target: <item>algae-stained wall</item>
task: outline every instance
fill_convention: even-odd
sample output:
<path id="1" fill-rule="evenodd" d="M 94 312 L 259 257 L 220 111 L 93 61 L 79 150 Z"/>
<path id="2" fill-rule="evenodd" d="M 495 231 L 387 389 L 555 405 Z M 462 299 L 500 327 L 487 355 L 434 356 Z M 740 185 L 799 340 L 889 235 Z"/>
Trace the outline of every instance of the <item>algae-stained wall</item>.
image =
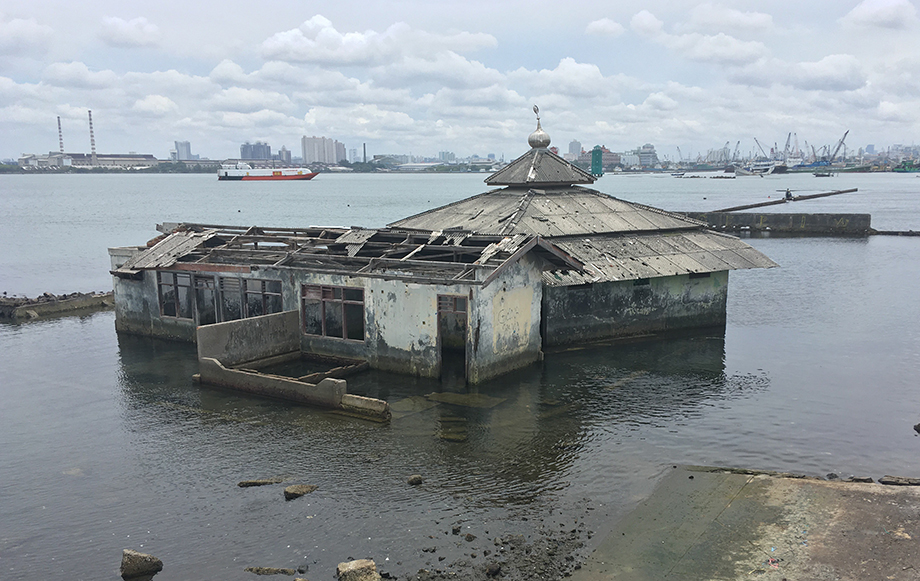
<path id="1" fill-rule="evenodd" d="M 541 338 L 540 329 L 543 288 L 538 260 L 531 255 L 527 255 L 510 266 L 486 287 L 475 289 L 471 306 L 470 332 L 471 336 L 468 359 L 468 380 L 472 383 L 477 383 L 536 361 L 541 357 Z"/>
<path id="2" fill-rule="evenodd" d="M 140 279 L 124 279 L 113 276 L 114 297 L 116 318 L 115 323 L 116 331 L 164 338 L 168 339 L 195 342 L 196 325 L 193 320 L 161 316 L 159 302 L 155 271 L 144 271 L 139 274 Z"/>
<path id="3" fill-rule="evenodd" d="M 681 275 L 634 281 L 607 282 L 565 287 L 545 287 L 543 296 L 544 342 L 545 346 L 562 345 L 587 340 L 593 340 L 699 327 L 725 325 L 728 278 L 728 271 L 721 271 L 702 277 Z"/>

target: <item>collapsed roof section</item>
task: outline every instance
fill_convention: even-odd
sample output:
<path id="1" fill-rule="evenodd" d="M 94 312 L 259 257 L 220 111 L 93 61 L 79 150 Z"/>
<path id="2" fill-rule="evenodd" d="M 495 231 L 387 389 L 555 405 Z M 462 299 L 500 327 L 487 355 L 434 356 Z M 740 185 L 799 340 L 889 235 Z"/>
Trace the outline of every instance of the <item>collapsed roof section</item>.
<path id="1" fill-rule="evenodd" d="M 294 229 L 182 224 L 176 226 L 171 232 L 112 272 L 116 276 L 130 278 L 145 270 L 166 269 L 195 271 L 246 272 L 260 268 L 294 269 L 332 274 L 397 279 L 421 283 L 487 285 L 503 270 L 529 252 L 533 252 L 542 259 L 545 269 L 579 273 L 584 265 L 538 236 L 519 233 L 508 236 L 483 235 L 459 231 L 437 231 L 423 232 L 392 229 L 360 229 L 314 228 Z"/>

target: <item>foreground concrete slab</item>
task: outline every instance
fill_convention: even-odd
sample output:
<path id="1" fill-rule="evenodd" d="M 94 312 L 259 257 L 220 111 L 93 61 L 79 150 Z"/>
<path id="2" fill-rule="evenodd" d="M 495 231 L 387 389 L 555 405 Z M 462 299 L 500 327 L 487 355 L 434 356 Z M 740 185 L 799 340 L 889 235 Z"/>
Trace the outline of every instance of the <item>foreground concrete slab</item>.
<path id="1" fill-rule="evenodd" d="M 693 579 L 722 580 L 761 579 L 766 581 L 875 579 L 920 580 L 920 487 L 834 481 L 766 473 L 755 473 L 698 467 L 678 467 L 668 473 L 649 498 L 618 523 L 581 569 L 572 574 L 573 581 Z"/>

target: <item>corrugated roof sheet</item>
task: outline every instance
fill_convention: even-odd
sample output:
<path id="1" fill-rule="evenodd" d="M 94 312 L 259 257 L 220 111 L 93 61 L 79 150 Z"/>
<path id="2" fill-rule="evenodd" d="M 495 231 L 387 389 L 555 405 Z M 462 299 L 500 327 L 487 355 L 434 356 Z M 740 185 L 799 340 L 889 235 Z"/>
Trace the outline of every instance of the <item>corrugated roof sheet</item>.
<path id="1" fill-rule="evenodd" d="M 125 262 L 117 271 L 129 273 L 147 269 L 167 268 L 171 266 L 181 257 L 194 250 L 219 233 L 217 230 L 208 230 L 203 232 L 183 231 L 174 232 L 158 243 Z"/>
<path id="2" fill-rule="evenodd" d="M 593 282 L 605 282 L 740 269 L 776 267 L 776 263 L 737 238 L 710 231 L 687 231 L 682 232 L 608 235 L 603 235 L 555 240 L 553 244 L 585 264 L 585 272 L 543 272 L 543 279 L 549 286 L 577 285 Z"/>

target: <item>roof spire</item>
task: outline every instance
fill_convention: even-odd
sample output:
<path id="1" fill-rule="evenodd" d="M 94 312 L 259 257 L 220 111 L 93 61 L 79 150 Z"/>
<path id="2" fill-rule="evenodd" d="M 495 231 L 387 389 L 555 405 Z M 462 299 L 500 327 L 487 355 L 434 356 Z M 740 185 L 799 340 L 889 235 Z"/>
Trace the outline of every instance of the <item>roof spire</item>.
<path id="1" fill-rule="evenodd" d="M 528 144 L 534 149 L 544 149 L 548 147 L 551 141 L 549 136 L 542 128 L 540 123 L 539 110 L 538 106 L 534 105 L 533 109 L 537 117 L 537 128 L 528 138 Z"/>

